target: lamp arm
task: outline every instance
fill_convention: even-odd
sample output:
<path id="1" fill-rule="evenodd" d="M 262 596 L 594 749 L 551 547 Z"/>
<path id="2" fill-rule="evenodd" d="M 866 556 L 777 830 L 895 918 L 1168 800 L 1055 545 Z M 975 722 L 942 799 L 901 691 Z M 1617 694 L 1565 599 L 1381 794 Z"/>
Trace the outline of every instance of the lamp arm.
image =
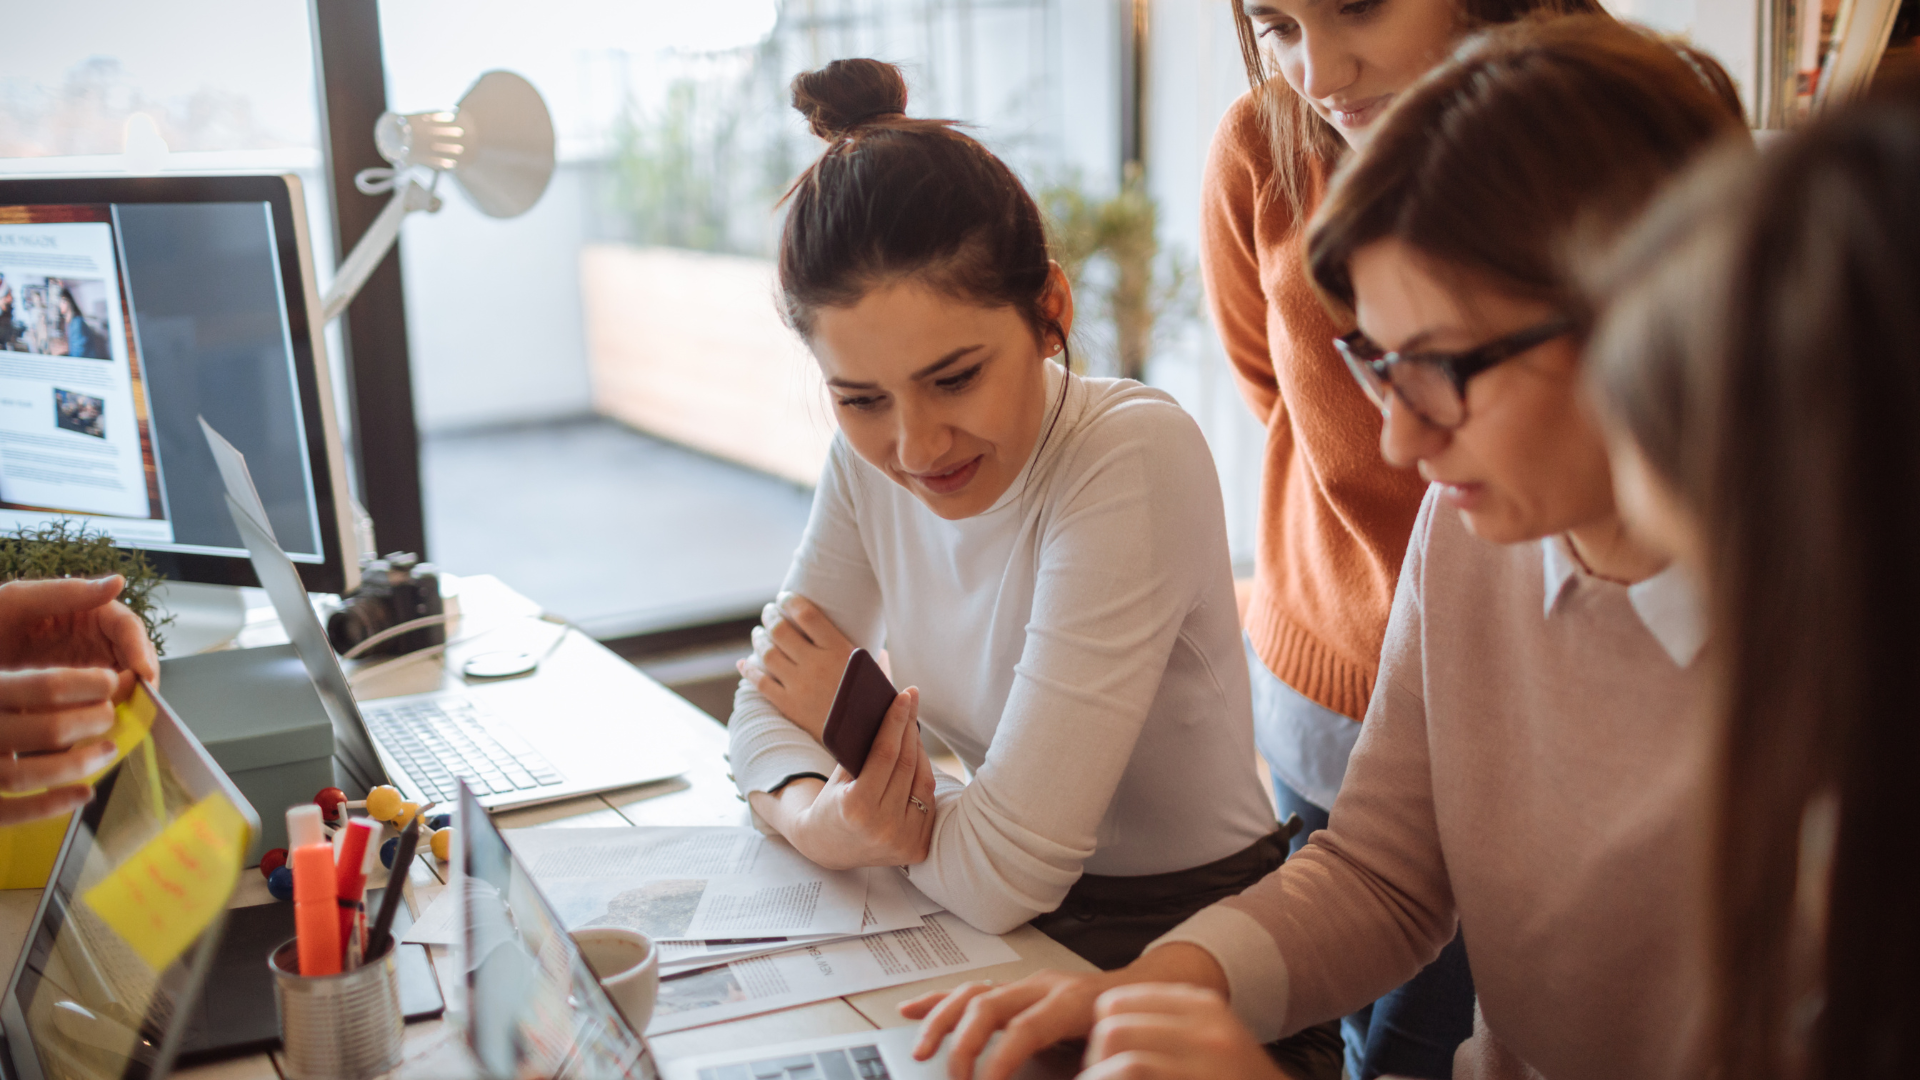
<path id="1" fill-rule="evenodd" d="M 402 223 L 408 213 L 418 210 L 437 211 L 442 204 L 441 200 L 416 180 L 408 178 L 339 267 L 322 301 L 322 325 L 330 322 L 344 311 L 397 239 Z"/>

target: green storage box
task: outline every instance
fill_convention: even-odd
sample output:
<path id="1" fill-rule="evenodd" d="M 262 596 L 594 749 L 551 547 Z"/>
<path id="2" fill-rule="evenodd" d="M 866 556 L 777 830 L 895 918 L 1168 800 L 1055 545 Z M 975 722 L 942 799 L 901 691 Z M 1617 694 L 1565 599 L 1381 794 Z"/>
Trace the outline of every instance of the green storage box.
<path id="1" fill-rule="evenodd" d="M 286 846 L 285 810 L 291 805 L 310 802 L 321 789 L 335 785 L 333 727 L 308 673 L 290 644 L 207 653 L 163 660 L 159 691 L 252 805 L 262 821 L 262 835 L 248 855 L 248 865 L 255 865 L 263 851 Z"/>

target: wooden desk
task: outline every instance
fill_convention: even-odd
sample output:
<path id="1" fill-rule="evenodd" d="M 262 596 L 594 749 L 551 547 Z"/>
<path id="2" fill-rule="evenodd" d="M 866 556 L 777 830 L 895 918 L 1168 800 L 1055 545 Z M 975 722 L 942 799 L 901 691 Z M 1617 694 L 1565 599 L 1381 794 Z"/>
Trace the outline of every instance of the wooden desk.
<path id="1" fill-rule="evenodd" d="M 455 687 L 476 698 L 536 700 L 546 709 L 618 710 L 684 756 L 690 767 L 681 777 L 642 786 L 494 815 L 502 829 L 647 825 L 749 825 L 748 814 L 726 772 L 726 730 L 708 716 L 577 630 L 554 643 L 561 627 L 538 620 L 539 608 L 492 577 L 467 577 L 459 581 L 462 619 L 445 663 L 428 659 L 354 676 L 357 696 L 363 700 Z M 906 1024 L 893 1007 L 905 998 L 979 978 L 1009 981 L 1043 968 L 1092 970 L 1085 961 L 1029 926 L 1004 937 L 1021 959 L 1006 964 L 666 1034 L 650 1040 L 660 1060 L 821 1035 L 854 1032 Z M 453 1023 L 431 1021 L 407 1026 L 403 1064 L 396 1075 L 404 1080 L 443 1080 L 477 1075 Z M 469 687 L 455 674 L 462 659 L 479 652 L 513 649 L 539 654 L 554 648 L 535 675 L 499 684 Z M 38 890 L 0 891 L 0 957 L 11 971 L 38 900 Z M 181 1071 L 190 1080 L 280 1080 L 277 1054 L 259 1054 Z M 423 853 L 411 871 L 407 900 L 417 915 L 443 887 L 448 868 Z M 233 907 L 273 902 L 259 873 L 245 870 Z M 255 617 L 242 637 L 242 645 L 264 645 L 286 640 L 272 619 Z M 446 1000 L 454 1000 L 446 948 L 429 948 Z"/>

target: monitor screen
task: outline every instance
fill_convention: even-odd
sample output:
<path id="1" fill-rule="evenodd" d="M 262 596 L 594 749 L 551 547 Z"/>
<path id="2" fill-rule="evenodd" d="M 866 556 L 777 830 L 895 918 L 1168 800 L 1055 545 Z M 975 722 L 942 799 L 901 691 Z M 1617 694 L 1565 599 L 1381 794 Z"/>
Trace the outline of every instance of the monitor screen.
<path id="1" fill-rule="evenodd" d="M 298 565 L 310 588 L 339 591 L 343 541 L 338 450 L 312 328 L 298 182 L 289 177 L 197 177 L 189 178 L 0 181 L 0 532 L 67 519 L 149 552 L 162 572 L 175 579 L 251 585 L 245 550 L 226 509 L 223 486 L 198 424 L 203 417 L 245 454 L 278 543 Z"/>

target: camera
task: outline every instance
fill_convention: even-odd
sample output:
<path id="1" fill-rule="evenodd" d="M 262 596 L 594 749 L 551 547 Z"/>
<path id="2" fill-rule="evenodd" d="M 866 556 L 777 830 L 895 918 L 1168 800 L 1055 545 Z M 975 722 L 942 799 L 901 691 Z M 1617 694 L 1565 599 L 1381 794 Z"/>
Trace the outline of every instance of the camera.
<path id="1" fill-rule="evenodd" d="M 344 599 L 342 608 L 328 617 L 328 639 L 335 651 L 343 655 L 354 647 L 388 629 L 421 618 L 444 615 L 444 605 L 436 568 L 408 552 L 397 552 L 363 564 L 361 587 Z M 382 640 L 360 654 L 366 656 L 396 656 L 443 644 L 446 640 L 446 624 L 436 623 Z"/>

